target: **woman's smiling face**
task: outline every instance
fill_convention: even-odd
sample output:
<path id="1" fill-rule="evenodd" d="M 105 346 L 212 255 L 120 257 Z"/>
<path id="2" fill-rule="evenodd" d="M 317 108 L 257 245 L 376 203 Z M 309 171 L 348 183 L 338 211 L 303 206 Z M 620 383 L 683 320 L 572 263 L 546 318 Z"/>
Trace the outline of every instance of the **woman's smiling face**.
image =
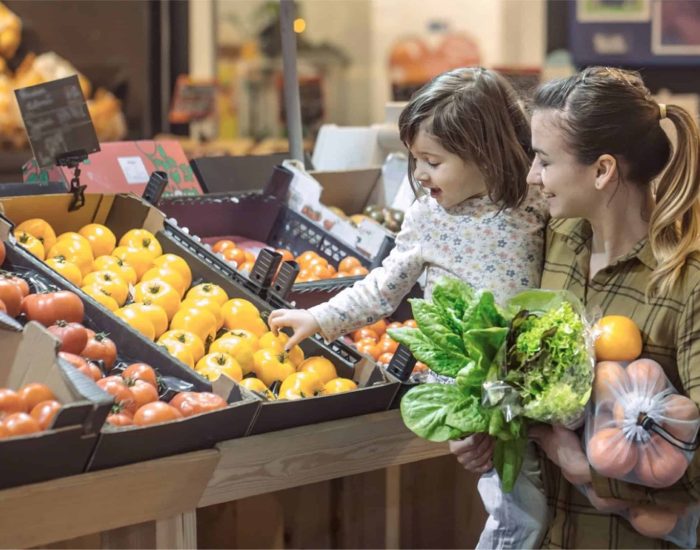
<path id="1" fill-rule="evenodd" d="M 572 153 L 566 149 L 566 138 L 558 119 L 563 115 L 558 111 L 551 109 L 539 109 L 534 112 L 531 120 L 532 146 L 536 154 L 527 179 L 529 185 L 540 186 L 548 204 L 551 216 L 557 218 L 589 218 L 599 206 L 600 194 L 595 192 L 596 172 L 596 164 L 588 165 L 581 164 Z"/>

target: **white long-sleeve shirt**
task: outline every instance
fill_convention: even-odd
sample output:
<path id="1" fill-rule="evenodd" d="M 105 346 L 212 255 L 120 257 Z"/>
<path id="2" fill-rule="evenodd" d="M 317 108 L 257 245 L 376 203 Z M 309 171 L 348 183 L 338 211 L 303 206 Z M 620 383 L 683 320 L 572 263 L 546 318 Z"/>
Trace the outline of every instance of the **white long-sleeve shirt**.
<path id="1" fill-rule="evenodd" d="M 546 204 L 538 190 L 532 189 L 521 207 L 501 211 L 487 196 L 471 198 L 450 209 L 445 209 L 429 196 L 418 198 L 407 211 L 394 248 L 380 267 L 374 269 L 363 279 L 325 303 L 313 307 L 309 310 L 320 326 L 322 337 L 331 340 L 390 315 L 424 272 L 427 276 L 424 292 L 426 298 L 430 298 L 435 283 L 443 276 L 452 276 L 467 282 L 474 288 L 492 290 L 497 301 L 501 302 L 521 290 L 538 287 L 543 264 L 544 233 L 548 214 Z"/>

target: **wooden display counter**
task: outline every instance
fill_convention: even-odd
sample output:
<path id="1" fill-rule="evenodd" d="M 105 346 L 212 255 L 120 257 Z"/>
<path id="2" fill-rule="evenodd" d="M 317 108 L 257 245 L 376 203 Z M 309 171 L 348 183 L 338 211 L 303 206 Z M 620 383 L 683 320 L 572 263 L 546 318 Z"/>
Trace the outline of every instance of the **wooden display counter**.
<path id="1" fill-rule="evenodd" d="M 0 491 L 0 547 L 29 547 L 49 544 L 53 548 L 101 548 L 290 547 L 447 547 L 446 528 L 456 547 L 474 543 L 474 528 L 483 525 L 483 510 L 479 509 L 474 479 L 459 468 L 445 445 L 419 440 L 405 428 L 396 410 L 222 442 L 217 450 L 200 451 L 24 487 Z"/>

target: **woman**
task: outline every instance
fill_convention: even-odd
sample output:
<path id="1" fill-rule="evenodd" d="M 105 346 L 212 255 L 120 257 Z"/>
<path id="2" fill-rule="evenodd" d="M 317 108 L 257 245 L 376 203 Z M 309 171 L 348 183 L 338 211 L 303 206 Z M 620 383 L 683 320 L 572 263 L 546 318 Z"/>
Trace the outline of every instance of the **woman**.
<path id="1" fill-rule="evenodd" d="M 544 84 L 536 93 L 532 121 L 532 144 L 536 154 L 527 182 L 543 189 L 553 218 L 548 229 L 546 259 L 541 287 L 570 290 L 584 302 L 589 311 L 630 316 L 642 330 L 644 343 L 642 356 L 657 360 L 677 390 L 700 403 L 700 263 L 698 254 L 700 231 L 700 135 L 694 119 L 679 106 L 656 104 L 638 74 L 611 68 L 592 67 L 572 77 Z M 589 468 L 578 434 L 562 428 L 538 427 L 531 433 L 542 449 L 544 482 L 553 518 L 543 545 L 552 547 L 607 548 L 668 548 L 667 542 L 645 538 L 636 532 L 625 519 L 594 508 L 574 485 L 591 484 L 596 496 L 674 506 L 697 503 L 700 496 L 700 463 L 697 453 L 681 481 L 666 489 L 652 489 L 604 478 Z M 450 446 L 466 469 L 481 473 L 491 468 L 492 442 L 486 436 L 474 436 Z M 660 124 L 667 118 L 675 128 L 677 144 L 674 149 Z"/>

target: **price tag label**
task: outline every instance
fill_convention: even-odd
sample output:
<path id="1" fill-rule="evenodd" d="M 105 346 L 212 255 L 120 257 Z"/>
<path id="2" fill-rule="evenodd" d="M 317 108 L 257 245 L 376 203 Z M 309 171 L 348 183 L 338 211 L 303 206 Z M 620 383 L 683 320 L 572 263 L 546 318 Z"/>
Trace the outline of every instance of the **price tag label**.
<path id="1" fill-rule="evenodd" d="M 56 164 L 57 158 L 68 155 L 88 154 L 98 152 L 100 148 L 91 118 L 76 74 L 72 76 L 15 90 L 16 96 L 32 150 L 38 165 L 44 169 Z"/>

